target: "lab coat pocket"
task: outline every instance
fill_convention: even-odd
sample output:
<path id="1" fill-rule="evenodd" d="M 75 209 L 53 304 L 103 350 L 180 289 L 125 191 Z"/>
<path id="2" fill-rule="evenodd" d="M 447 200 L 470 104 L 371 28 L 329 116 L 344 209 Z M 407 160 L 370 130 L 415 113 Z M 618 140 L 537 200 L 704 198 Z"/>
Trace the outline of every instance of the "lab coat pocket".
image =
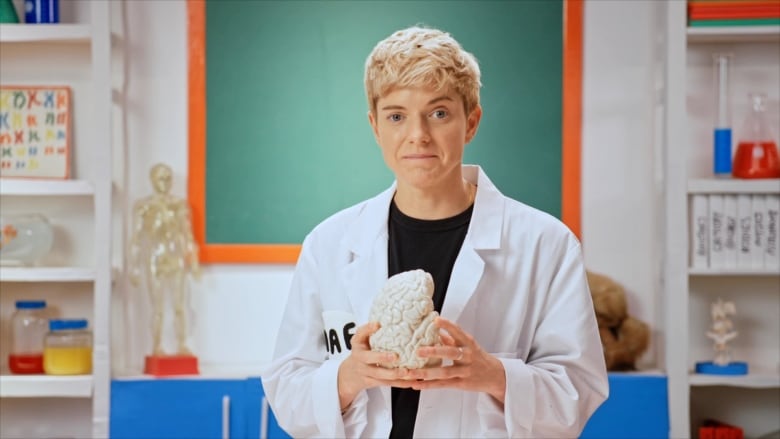
<path id="1" fill-rule="evenodd" d="M 324 336 L 328 358 L 337 358 L 346 357 L 351 349 L 351 339 L 356 330 L 355 318 L 353 314 L 349 312 L 341 310 L 329 310 L 322 313 L 324 328 Z"/>

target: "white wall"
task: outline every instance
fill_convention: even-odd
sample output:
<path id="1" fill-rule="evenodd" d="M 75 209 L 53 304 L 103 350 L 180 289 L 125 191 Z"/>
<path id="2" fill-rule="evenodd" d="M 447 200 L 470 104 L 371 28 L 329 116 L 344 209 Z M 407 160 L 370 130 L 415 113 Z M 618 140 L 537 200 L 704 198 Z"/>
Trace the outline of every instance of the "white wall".
<path id="1" fill-rule="evenodd" d="M 588 1 L 585 6 L 584 41 L 582 162 L 583 166 L 582 199 L 582 241 L 588 269 L 609 275 L 627 289 L 629 312 L 651 325 L 654 337 L 649 351 L 640 363 L 641 367 L 655 366 L 655 349 L 660 346 L 657 339 L 661 334 L 660 301 L 661 291 L 659 287 L 661 246 L 660 175 L 656 165 L 662 146 L 659 129 L 661 121 L 655 94 L 661 71 L 657 35 L 663 34 L 656 21 L 663 5 L 654 0 L 640 1 Z"/>
<path id="2" fill-rule="evenodd" d="M 654 2 L 593 1 L 585 5 L 584 123 L 583 138 L 583 241 L 588 268 L 610 275 L 625 285 L 630 295 L 629 309 L 659 332 L 656 313 L 658 237 L 654 187 L 653 90 L 653 22 Z M 151 165 L 162 160 L 173 168 L 175 175 L 173 193 L 185 197 L 187 172 L 187 92 L 186 5 L 184 1 L 155 2 L 132 0 L 125 5 L 127 14 L 126 59 L 128 63 L 127 158 L 127 195 L 131 202 L 150 193 L 147 175 Z M 205 268 L 202 281 L 195 286 L 193 304 L 195 310 L 194 347 L 201 360 L 204 375 L 254 374 L 272 355 L 274 333 L 278 326 L 292 272 L 292 266 L 282 265 L 223 266 L 213 265 Z M 141 372 L 142 357 L 148 348 L 148 337 L 141 337 L 147 324 L 141 308 L 136 301 L 116 307 L 118 316 L 132 322 L 129 336 L 117 339 L 127 348 L 115 353 L 118 374 L 136 374 Z M 653 364 L 654 355 L 650 354 L 642 364 Z M 134 292 L 127 297 L 141 298 Z"/>

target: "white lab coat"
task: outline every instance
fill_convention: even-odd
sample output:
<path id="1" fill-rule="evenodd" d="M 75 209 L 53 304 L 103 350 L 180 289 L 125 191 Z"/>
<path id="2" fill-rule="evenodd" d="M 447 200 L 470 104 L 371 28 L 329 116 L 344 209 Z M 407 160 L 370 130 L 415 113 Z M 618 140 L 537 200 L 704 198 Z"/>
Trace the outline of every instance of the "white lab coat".
<path id="1" fill-rule="evenodd" d="M 414 435 L 421 438 L 510 437 L 578 437 L 588 418 L 608 395 L 607 375 L 579 243 L 574 235 L 555 218 L 502 195 L 478 166 L 464 166 L 464 178 L 478 185 L 471 223 L 454 267 L 441 315 L 457 323 L 475 338 L 482 348 L 502 360 L 506 375 L 506 395 L 503 407 L 487 394 L 449 389 L 423 390 L 421 394 Z M 337 390 L 337 374 L 340 363 L 348 355 L 347 338 L 356 331 L 350 319 L 358 326 L 366 323 L 373 298 L 379 292 L 387 278 L 388 208 L 395 190 L 395 185 L 377 196 L 335 214 L 316 227 L 304 240 L 279 332 L 272 362 L 262 375 L 265 392 L 279 424 L 294 437 L 360 437 L 387 438 L 391 428 L 390 388 L 373 388 L 360 393 L 342 417 Z"/>

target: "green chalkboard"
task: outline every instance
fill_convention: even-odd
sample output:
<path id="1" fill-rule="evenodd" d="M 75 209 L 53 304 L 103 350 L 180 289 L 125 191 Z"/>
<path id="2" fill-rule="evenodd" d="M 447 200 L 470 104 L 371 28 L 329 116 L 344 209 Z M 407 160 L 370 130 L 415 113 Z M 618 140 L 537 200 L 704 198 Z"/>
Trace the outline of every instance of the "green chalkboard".
<path id="1" fill-rule="evenodd" d="M 440 28 L 450 33 L 481 62 L 483 88 L 481 94 L 483 117 L 477 137 L 466 148 L 465 162 L 481 164 L 504 194 L 561 217 L 561 167 L 563 0 L 521 1 L 206 1 L 206 109 L 205 226 L 207 243 L 234 244 L 299 243 L 316 224 L 337 211 L 380 192 L 392 183 L 393 177 L 384 164 L 367 121 L 368 108 L 363 87 L 363 62 L 376 43 L 397 29 L 417 24 Z"/>

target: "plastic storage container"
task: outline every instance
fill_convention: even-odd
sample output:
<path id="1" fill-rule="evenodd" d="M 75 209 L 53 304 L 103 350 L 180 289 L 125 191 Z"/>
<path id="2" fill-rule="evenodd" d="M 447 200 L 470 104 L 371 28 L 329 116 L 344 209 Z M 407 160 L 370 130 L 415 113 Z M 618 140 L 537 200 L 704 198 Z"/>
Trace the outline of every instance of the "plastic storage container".
<path id="1" fill-rule="evenodd" d="M 17 301 L 11 319 L 11 343 L 8 361 L 10 371 L 15 374 L 44 374 L 43 361 L 44 339 L 48 329 L 48 320 L 46 310 L 46 302 L 41 300 L 33 301 Z"/>
<path id="2" fill-rule="evenodd" d="M 54 319 L 49 322 L 49 332 L 45 335 L 43 364 L 45 373 L 52 375 L 73 375 L 90 374 L 92 370 L 92 333 L 87 328 L 87 319 Z"/>

